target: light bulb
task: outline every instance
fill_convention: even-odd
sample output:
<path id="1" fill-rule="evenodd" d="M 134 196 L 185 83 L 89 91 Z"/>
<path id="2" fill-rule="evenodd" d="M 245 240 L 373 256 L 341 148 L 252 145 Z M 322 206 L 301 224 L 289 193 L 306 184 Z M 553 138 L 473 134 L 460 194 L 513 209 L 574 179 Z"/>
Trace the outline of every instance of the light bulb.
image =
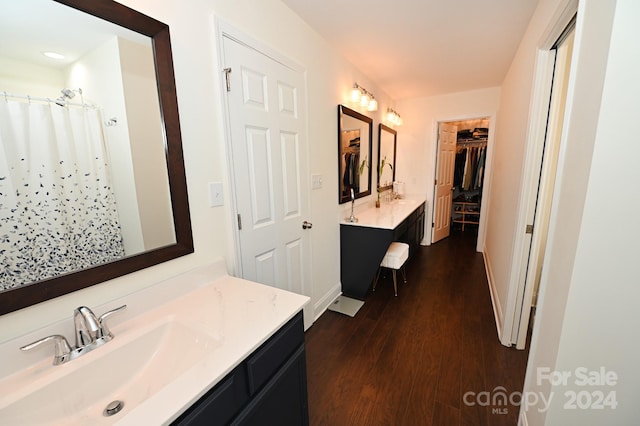
<path id="1" fill-rule="evenodd" d="M 354 85 L 354 86 L 351 93 L 351 101 L 355 103 L 360 102 L 361 92 L 357 85 Z"/>
<path id="2" fill-rule="evenodd" d="M 366 92 L 364 92 L 361 97 L 360 100 L 360 105 L 363 107 L 368 107 L 370 99 L 369 94 Z"/>
<path id="3" fill-rule="evenodd" d="M 387 120 L 391 123 L 393 123 L 393 120 L 394 116 L 392 111 L 388 110 L 387 115 Z"/>
<path id="4" fill-rule="evenodd" d="M 368 111 L 377 111 L 378 107 L 378 104 L 375 98 L 373 97 L 372 97 L 368 105 Z"/>

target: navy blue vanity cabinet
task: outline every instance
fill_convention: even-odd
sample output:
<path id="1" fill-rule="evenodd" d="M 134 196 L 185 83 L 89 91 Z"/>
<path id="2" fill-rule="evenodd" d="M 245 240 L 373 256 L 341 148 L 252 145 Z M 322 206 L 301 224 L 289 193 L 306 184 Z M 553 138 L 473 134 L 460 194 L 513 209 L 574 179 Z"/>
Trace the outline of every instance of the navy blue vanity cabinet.
<path id="1" fill-rule="evenodd" d="M 248 405 L 232 423 L 232 425 L 255 426 L 273 425 L 284 426 L 297 426 L 309 424 L 306 378 L 306 364 L 304 347 L 302 344 L 288 360 L 276 373 L 263 389 L 256 394 Z"/>
<path id="2" fill-rule="evenodd" d="M 240 368 L 236 368 L 207 393 L 176 420 L 172 425 L 190 426 L 228 425 L 248 401 L 249 397 L 246 381 L 246 377 L 244 369 Z"/>
<path id="3" fill-rule="evenodd" d="M 425 212 L 425 203 L 421 203 L 393 229 L 376 227 L 371 225 L 353 224 L 340 224 L 340 236 L 341 282 L 343 295 L 363 301 L 377 273 L 380 264 L 391 242 L 396 241 L 408 243 L 410 247 L 410 257 L 416 252 L 424 236 Z"/>
<path id="4" fill-rule="evenodd" d="M 172 424 L 181 426 L 220 425 L 270 425 L 289 426 L 308 425 L 308 408 L 305 353 L 304 348 L 304 329 L 302 312 L 299 312 L 295 317 L 282 327 L 275 334 L 248 357 L 195 404 L 184 413 Z"/>
<path id="5" fill-rule="evenodd" d="M 414 212 L 415 218 L 412 222 L 411 228 L 407 235 L 406 240 L 410 245 L 410 253 L 414 253 L 418 248 L 424 237 L 425 219 L 425 204 L 423 203 Z"/>

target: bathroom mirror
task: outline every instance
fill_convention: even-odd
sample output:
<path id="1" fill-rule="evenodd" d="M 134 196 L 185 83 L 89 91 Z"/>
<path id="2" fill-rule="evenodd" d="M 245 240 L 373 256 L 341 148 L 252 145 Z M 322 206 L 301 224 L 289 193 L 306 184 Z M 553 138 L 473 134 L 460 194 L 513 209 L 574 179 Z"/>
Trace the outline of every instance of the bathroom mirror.
<path id="1" fill-rule="evenodd" d="M 52 114 L 46 118 L 52 123 L 60 113 L 68 121 L 90 109 L 97 120 L 83 122 L 99 139 L 95 153 L 76 141 L 76 130 L 70 124 L 68 134 L 58 135 L 57 129 L 41 138 L 42 150 L 24 149 L 30 156 L 17 152 L 22 144 L 12 144 L 7 115 L 0 115 L 0 145 L 3 155 L 0 166 L 0 263 L 3 269 L 4 290 L 0 292 L 0 314 L 4 314 L 191 253 L 193 246 L 169 30 L 167 25 L 111 0 L 23 0 L 5 5 L 0 16 L 0 39 L 12 41 L 0 45 L 0 105 L 13 112 L 30 109 L 32 105 Z M 64 232 L 86 211 L 98 211 L 80 231 Z M 33 272 L 42 266 L 32 263 L 43 257 L 51 268 L 29 279 L 17 278 L 24 271 Z M 61 191 L 77 194 L 90 185 L 107 191 L 104 196 L 70 195 Z M 73 161 L 52 158 L 47 151 L 58 155 L 74 143 L 79 149 L 72 152 Z M 67 55 L 53 66 L 41 53 L 46 49 Z M 58 240 L 74 241 L 99 241 L 91 247 L 84 245 L 54 246 Z M 82 261 L 67 267 L 67 260 L 59 260 L 60 252 L 69 252 Z M 67 222 L 53 216 L 62 198 Z M 115 212 L 108 227 L 95 218 Z M 65 148 L 52 147 L 48 143 L 53 133 Z M 36 204 L 53 206 L 45 215 L 35 208 Z M 82 167 L 100 169 L 103 174 L 94 176 Z M 129 158 L 123 163 L 116 158 L 124 152 Z M 110 243 L 118 242 L 123 246 L 112 251 Z M 80 164 L 80 156 L 95 160 Z M 27 231 L 11 232 L 24 224 Z M 28 253 L 28 260 L 18 258 L 23 253 Z M 23 208 L 28 214 L 17 216 Z M 126 143 L 113 145 L 115 139 Z M 113 252 L 105 258 L 101 252 Z M 91 183 L 81 179 L 91 176 Z M 45 224 L 36 230 L 39 221 Z M 35 244 L 44 240 L 48 245 Z M 115 229 L 123 232 L 114 236 Z"/>
<path id="2" fill-rule="evenodd" d="M 339 169 L 339 204 L 351 201 L 351 188 L 354 193 L 354 200 L 371 194 L 371 187 L 372 119 L 342 105 L 338 105 L 338 147 Z"/>
<path id="3" fill-rule="evenodd" d="M 396 163 L 395 165 L 396 153 L 397 132 L 393 129 L 381 123 L 379 125 L 379 136 L 378 140 L 379 144 L 378 149 L 379 154 L 378 171 L 378 187 L 380 191 L 391 189 L 395 179 Z"/>

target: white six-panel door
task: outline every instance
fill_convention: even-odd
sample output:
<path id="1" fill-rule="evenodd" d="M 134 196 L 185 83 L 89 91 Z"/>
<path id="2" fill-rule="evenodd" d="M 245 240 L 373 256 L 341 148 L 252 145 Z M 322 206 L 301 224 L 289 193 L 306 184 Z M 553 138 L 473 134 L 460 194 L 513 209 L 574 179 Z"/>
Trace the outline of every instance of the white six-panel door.
<path id="1" fill-rule="evenodd" d="M 436 242 L 450 235 L 453 181 L 455 162 L 455 156 L 457 136 L 457 126 L 446 123 L 440 123 L 439 127 L 437 163 L 434 210 L 433 214 L 434 220 L 432 242 Z"/>
<path id="2" fill-rule="evenodd" d="M 258 51 L 239 42 L 223 37 L 225 67 L 230 68 L 227 94 L 236 207 L 241 225 L 238 231 L 241 276 L 244 278 L 304 295 L 310 295 L 310 229 L 303 229 L 303 224 L 309 217 L 306 122 L 304 74 L 285 65 Z M 309 316 L 305 314 L 307 324 Z"/>

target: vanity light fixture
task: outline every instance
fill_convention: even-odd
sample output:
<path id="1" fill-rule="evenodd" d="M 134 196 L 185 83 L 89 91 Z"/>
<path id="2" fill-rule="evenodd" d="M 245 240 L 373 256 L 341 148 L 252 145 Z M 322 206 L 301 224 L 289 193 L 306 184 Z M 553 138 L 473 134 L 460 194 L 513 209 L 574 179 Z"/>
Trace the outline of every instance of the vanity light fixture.
<path id="1" fill-rule="evenodd" d="M 394 110 L 390 108 L 387 108 L 387 113 L 386 117 L 388 122 L 392 124 L 397 126 L 402 125 L 403 121 L 400 115 Z"/>
<path id="2" fill-rule="evenodd" d="M 351 99 L 352 103 L 357 104 L 369 111 L 377 111 L 378 107 L 378 103 L 375 99 L 374 95 L 361 86 L 355 83 L 351 92 Z"/>
<path id="3" fill-rule="evenodd" d="M 374 97 L 372 95 L 368 105 L 368 110 L 371 111 L 377 111 L 378 109 L 378 103 Z"/>
<path id="4" fill-rule="evenodd" d="M 364 91 L 360 99 L 360 106 L 369 108 L 368 107 L 370 99 L 369 93 L 365 91 Z"/>
<path id="5" fill-rule="evenodd" d="M 352 88 L 351 95 L 351 101 L 354 103 L 359 103 L 361 95 L 362 94 L 360 88 L 357 83 L 354 83 L 353 90 Z"/>

